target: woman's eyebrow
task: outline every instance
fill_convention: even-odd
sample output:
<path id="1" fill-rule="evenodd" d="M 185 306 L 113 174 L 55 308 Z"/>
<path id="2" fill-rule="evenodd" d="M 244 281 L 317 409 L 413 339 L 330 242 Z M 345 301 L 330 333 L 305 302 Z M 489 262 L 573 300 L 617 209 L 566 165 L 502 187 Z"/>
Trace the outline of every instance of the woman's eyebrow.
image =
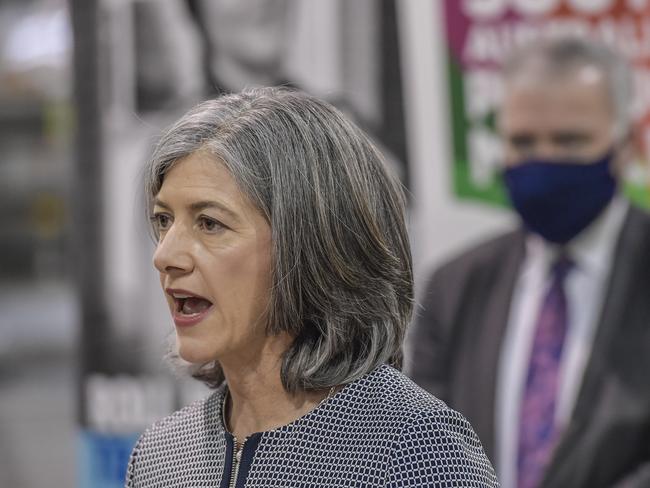
<path id="1" fill-rule="evenodd" d="M 158 198 L 155 198 L 153 202 L 153 206 L 155 207 L 156 206 L 161 207 L 168 210 L 171 210 L 170 206 Z"/>
<path id="2" fill-rule="evenodd" d="M 202 201 L 193 202 L 189 205 L 189 209 L 193 212 L 199 212 L 199 211 L 211 208 L 215 208 L 227 214 L 235 220 L 240 221 L 239 216 L 226 205 L 220 202 L 211 200 L 200 200 Z M 171 206 L 166 203 L 158 198 L 154 198 L 154 206 L 158 206 L 163 208 L 167 210 L 171 210 Z"/>

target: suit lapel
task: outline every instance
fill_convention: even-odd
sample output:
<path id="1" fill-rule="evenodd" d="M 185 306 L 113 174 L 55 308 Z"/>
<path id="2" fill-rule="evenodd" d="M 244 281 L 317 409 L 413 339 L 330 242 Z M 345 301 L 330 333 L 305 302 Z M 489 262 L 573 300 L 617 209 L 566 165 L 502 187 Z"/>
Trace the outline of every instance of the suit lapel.
<path id="1" fill-rule="evenodd" d="M 598 324 L 591 353 L 570 423 L 555 453 L 547 472 L 548 474 L 542 485 L 543 487 L 570 486 L 580 486 L 577 481 L 587 475 L 588 466 L 580 462 L 580 443 L 594 411 L 594 405 L 601 395 L 607 375 L 607 368 L 610 352 L 610 347 L 624 317 L 636 267 L 638 253 L 647 248 L 638 241 L 644 237 L 639 235 L 637 221 L 641 216 L 638 210 L 630 207 L 614 252 L 614 256 L 605 294 L 605 299 Z"/>

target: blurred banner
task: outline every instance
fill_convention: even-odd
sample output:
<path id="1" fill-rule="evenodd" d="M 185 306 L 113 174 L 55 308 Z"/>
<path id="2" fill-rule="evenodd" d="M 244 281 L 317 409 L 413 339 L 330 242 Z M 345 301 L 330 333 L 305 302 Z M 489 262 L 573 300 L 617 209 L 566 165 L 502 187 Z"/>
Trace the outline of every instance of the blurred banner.
<path id="1" fill-rule="evenodd" d="M 627 178 L 628 184 L 626 189 L 631 198 L 641 205 L 650 206 L 650 180 L 648 170 L 650 158 L 650 2 L 646 0 L 445 0 L 445 20 L 448 57 L 448 72 L 450 95 L 450 114 L 453 136 L 453 186 L 458 197 L 505 205 L 506 199 L 499 177 L 502 153 L 501 145 L 495 130 L 495 112 L 503 97 L 503 86 L 500 74 L 501 67 L 511 50 L 539 39 L 562 36 L 590 36 L 611 46 L 626 56 L 634 69 L 635 87 L 634 117 L 639 127 L 638 134 L 640 146 L 643 150 L 643 160 L 631 167 Z"/>

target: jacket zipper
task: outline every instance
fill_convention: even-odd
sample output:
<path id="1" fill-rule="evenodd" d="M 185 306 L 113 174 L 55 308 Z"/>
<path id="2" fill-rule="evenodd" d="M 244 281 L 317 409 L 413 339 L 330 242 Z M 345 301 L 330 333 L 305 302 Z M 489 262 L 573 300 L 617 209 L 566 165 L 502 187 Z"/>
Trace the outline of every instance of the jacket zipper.
<path id="1" fill-rule="evenodd" d="M 233 437 L 234 450 L 230 478 L 229 488 L 235 488 L 236 486 L 237 479 L 243 451 L 247 438 L 245 438 L 243 442 L 239 443 L 237 438 Z"/>

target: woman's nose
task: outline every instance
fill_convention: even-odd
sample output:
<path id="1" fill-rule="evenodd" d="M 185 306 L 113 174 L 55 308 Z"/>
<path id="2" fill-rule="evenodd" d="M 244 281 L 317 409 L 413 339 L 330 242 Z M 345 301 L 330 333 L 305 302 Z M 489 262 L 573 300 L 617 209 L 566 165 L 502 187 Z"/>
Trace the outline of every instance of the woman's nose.
<path id="1" fill-rule="evenodd" d="M 182 227 L 176 227 L 173 225 L 161 238 L 154 253 L 153 262 L 155 267 L 160 273 L 173 274 L 183 274 L 191 272 L 193 268 L 193 260 L 191 254 L 190 244 L 189 240 L 183 231 Z"/>

